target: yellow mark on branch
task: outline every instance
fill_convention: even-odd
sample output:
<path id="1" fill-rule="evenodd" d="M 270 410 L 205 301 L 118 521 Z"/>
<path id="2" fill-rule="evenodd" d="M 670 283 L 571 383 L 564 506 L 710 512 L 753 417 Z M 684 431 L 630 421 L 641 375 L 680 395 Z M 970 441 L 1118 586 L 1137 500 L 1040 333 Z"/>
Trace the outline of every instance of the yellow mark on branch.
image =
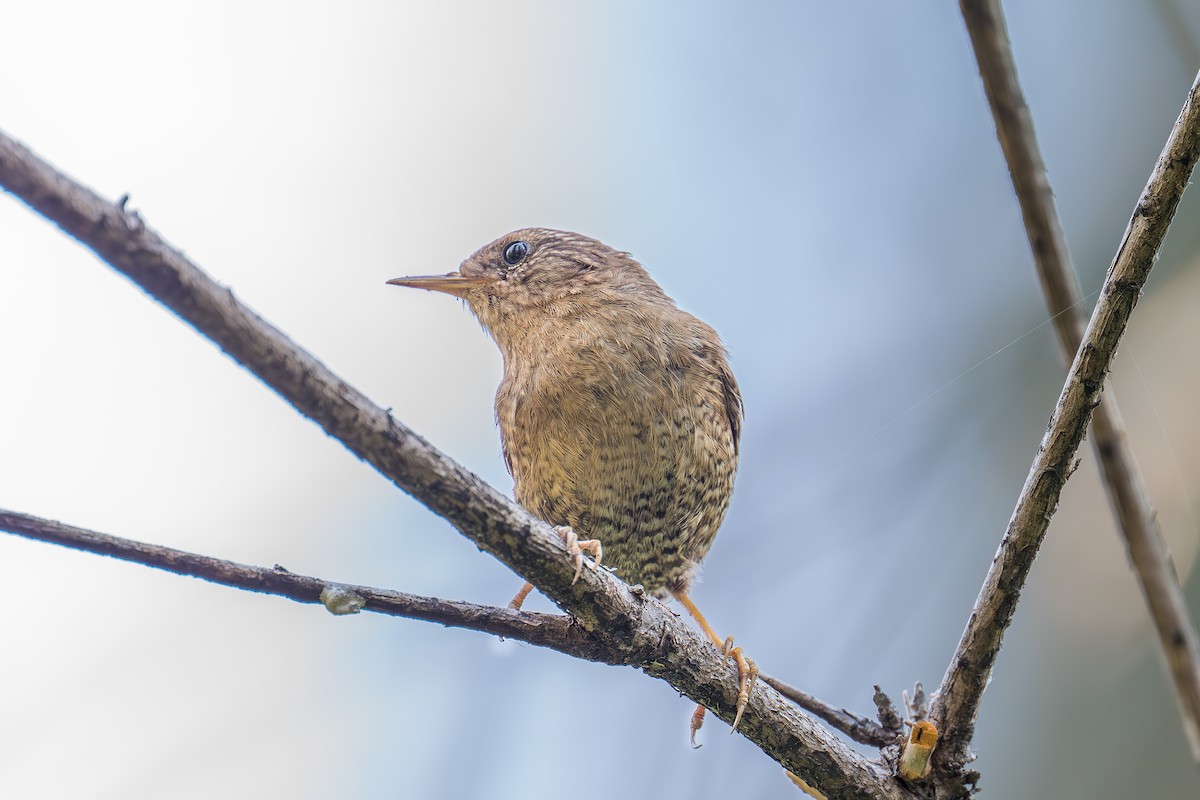
<path id="1" fill-rule="evenodd" d="M 927 776 L 930 770 L 930 760 L 938 739 L 938 730 L 932 723 L 923 720 L 914 723 L 909 738 L 905 744 L 900 757 L 898 770 L 901 777 L 907 780 L 918 780 Z"/>

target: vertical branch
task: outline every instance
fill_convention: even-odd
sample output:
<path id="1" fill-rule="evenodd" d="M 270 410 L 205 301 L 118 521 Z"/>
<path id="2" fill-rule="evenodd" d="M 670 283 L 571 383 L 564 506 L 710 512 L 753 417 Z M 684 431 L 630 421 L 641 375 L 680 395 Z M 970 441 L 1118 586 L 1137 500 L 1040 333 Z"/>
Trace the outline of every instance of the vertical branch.
<path id="1" fill-rule="evenodd" d="M 957 772 L 969 758 L 969 749 L 980 702 L 1006 630 L 1065 483 L 1075 466 L 1075 457 L 1094 408 L 1100 403 L 1100 394 L 1113 356 L 1200 154 L 1200 74 L 1188 93 L 1182 110 L 1138 202 L 1109 272 L 1037 455 L 961 639 L 938 692 L 932 715 L 943 736 L 934 760 L 943 772 Z M 999 36 L 1005 34 L 994 16 L 992 26 Z M 968 15 L 975 9 L 964 0 L 964 10 Z"/>
<path id="2" fill-rule="evenodd" d="M 961 8 L 1019 204 L 1038 273 L 1064 356 L 1069 359 L 1079 347 L 1085 324 L 1080 291 L 1033 126 L 1031 114 L 1022 93 L 999 0 L 962 0 Z M 1200 760 L 1200 640 L 1189 617 L 1185 598 L 1156 518 L 1155 511 L 1128 441 L 1125 425 L 1110 386 L 1092 418 L 1092 438 L 1109 499 L 1127 545 L 1130 561 L 1154 623 L 1195 759 Z"/>

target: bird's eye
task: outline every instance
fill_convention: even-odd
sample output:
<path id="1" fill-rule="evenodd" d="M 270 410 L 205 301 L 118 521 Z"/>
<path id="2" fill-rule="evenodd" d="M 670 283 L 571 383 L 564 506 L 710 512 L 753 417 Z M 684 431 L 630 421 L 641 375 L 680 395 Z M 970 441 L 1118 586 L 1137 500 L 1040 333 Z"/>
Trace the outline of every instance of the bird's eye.
<path id="1" fill-rule="evenodd" d="M 525 241 L 516 241 L 509 244 L 503 252 L 503 258 L 506 263 L 511 266 L 515 266 L 522 262 L 528 254 L 530 247 Z"/>

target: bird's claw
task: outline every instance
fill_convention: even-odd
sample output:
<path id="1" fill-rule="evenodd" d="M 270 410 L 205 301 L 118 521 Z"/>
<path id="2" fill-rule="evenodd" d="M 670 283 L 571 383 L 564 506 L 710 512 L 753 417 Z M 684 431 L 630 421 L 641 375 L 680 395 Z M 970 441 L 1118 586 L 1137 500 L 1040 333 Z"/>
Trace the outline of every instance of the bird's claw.
<path id="1" fill-rule="evenodd" d="M 597 570 L 602 558 L 603 550 L 600 540 L 596 539 L 581 540 L 570 526 L 556 526 L 555 530 L 563 539 L 569 553 L 574 559 L 576 568 L 572 583 L 577 582 L 582 572 L 584 561 L 584 551 L 590 552 L 594 560 L 589 564 L 593 571 Z"/>
<path id="2" fill-rule="evenodd" d="M 722 650 L 722 654 L 733 659 L 738 669 L 739 689 L 737 698 L 735 718 L 731 727 L 731 733 L 736 732 L 753 688 L 757 680 L 759 673 L 757 665 L 745 657 L 741 647 L 734 646 L 734 641 L 732 636 L 726 638 Z"/>
<path id="3" fill-rule="evenodd" d="M 690 744 L 693 749 L 698 749 L 703 745 L 696 743 L 696 735 L 702 726 L 705 718 L 706 708 L 701 704 L 697 704 L 692 714 L 690 722 Z"/>

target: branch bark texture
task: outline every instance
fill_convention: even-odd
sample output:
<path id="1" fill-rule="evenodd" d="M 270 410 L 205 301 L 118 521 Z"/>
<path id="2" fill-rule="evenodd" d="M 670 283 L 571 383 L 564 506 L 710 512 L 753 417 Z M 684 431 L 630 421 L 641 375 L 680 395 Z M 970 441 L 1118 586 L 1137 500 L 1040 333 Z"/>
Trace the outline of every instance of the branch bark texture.
<path id="1" fill-rule="evenodd" d="M 1078 349 L 1087 323 L 1080 304 L 1081 294 L 1028 107 L 1020 85 L 999 0 L 962 0 L 961 8 L 1024 221 L 1038 273 L 1064 356 L 1069 359 Z M 1200 760 L 1200 643 L 1144 481 L 1135 460 L 1111 386 L 1095 410 L 1091 424 L 1092 440 L 1111 504 L 1128 548 L 1129 556 L 1158 635 L 1165 662 L 1173 682 L 1184 726 L 1195 759 Z"/>
<path id="2" fill-rule="evenodd" d="M 636 593 L 606 571 L 587 571 L 573 584 L 574 568 L 561 539 L 551 529 L 397 421 L 218 285 L 120 203 L 112 204 L 58 171 L 15 140 L 0 132 L 0 185 L 63 229 L 211 340 L 334 438 L 537 587 L 573 617 L 579 626 L 634 666 L 666 682 L 729 722 L 733 719 L 738 684 L 728 661 L 694 630 L 659 602 Z M 760 684 L 750 698 L 739 731 L 790 771 L 800 775 L 830 798 L 899 798 L 912 796 L 883 768 L 863 758 L 773 690 Z"/>
<path id="3" fill-rule="evenodd" d="M 1200 153 L 1200 75 L 1188 93 L 1184 106 L 1139 200 L 1110 269 L 1035 460 L 972 613 L 938 693 L 932 716 L 942 735 L 934 757 L 936 766 L 947 774 L 957 774 L 970 757 L 969 747 L 980 703 L 1005 632 L 1011 622 L 1019 596 L 1067 480 L 1075 466 L 1076 454 L 1100 395 L 1115 352 Z"/>

